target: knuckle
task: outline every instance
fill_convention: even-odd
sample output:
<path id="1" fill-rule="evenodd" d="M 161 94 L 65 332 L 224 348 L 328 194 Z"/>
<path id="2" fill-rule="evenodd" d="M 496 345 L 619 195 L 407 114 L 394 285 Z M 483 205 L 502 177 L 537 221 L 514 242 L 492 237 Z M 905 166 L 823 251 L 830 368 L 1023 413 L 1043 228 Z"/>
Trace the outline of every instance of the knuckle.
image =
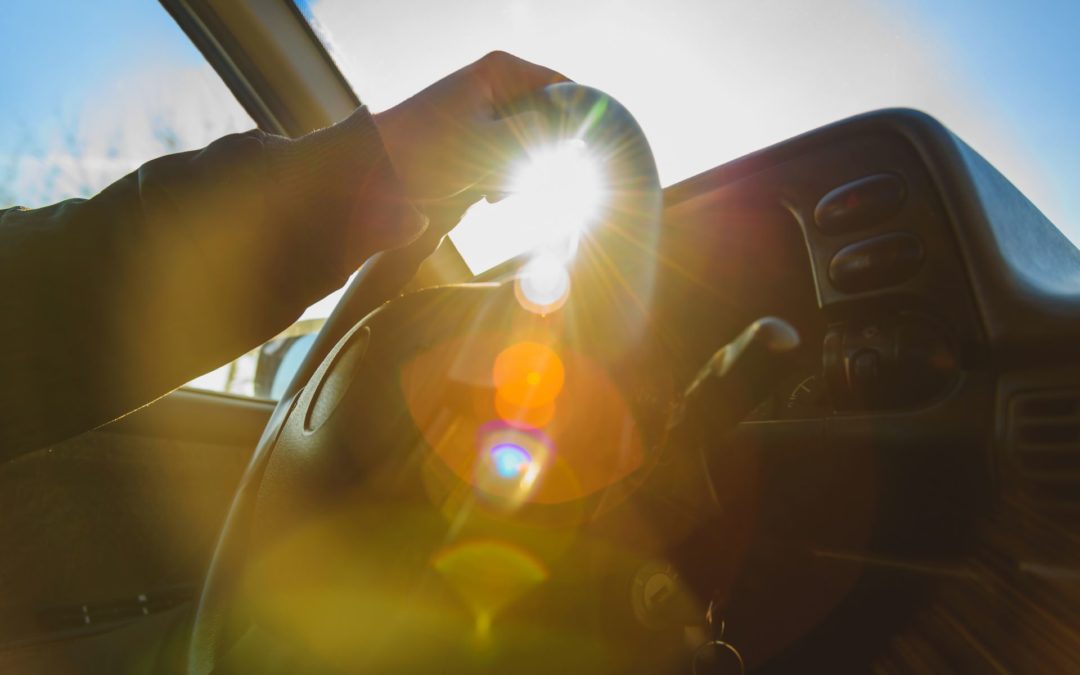
<path id="1" fill-rule="evenodd" d="M 493 66 L 506 66 L 517 60 L 514 56 L 507 52 L 502 50 L 495 50 L 486 54 L 481 60 L 486 64 Z"/>

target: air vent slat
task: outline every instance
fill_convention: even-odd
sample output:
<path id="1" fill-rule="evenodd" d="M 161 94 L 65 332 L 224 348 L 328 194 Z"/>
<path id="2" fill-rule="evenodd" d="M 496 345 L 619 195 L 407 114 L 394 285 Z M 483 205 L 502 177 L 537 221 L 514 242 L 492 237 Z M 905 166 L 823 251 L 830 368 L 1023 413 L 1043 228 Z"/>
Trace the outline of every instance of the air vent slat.
<path id="1" fill-rule="evenodd" d="M 1007 426 L 1007 447 L 1012 466 L 1020 485 L 1033 501 L 1056 511 L 1080 508 L 1080 390 L 1057 390 L 1028 392 L 1014 395 L 1010 402 Z"/>
<path id="2" fill-rule="evenodd" d="M 1041 395 L 1031 396 L 1019 402 L 1018 411 L 1020 416 L 1028 418 L 1043 418 L 1066 417 L 1080 414 L 1080 397 L 1068 394 L 1053 396 L 1045 396 Z"/>
<path id="3" fill-rule="evenodd" d="M 1034 497 L 1034 501 L 1053 507 L 1059 507 L 1075 509 L 1080 509 L 1080 486 L 1075 483 L 1044 483 L 1039 486 L 1038 494 Z"/>
<path id="4" fill-rule="evenodd" d="M 1044 446 L 1026 446 L 1019 444 L 1013 449 L 1017 459 L 1029 468 L 1038 471 L 1045 471 L 1057 469 L 1064 470 L 1080 470 L 1080 448 L 1068 448 L 1054 447 L 1049 449 Z"/>
<path id="5" fill-rule="evenodd" d="M 1080 450 L 1080 424 L 1048 424 L 1034 425 L 1025 423 L 1018 429 L 1017 440 L 1027 444 L 1054 445 L 1074 445 L 1076 450 Z"/>

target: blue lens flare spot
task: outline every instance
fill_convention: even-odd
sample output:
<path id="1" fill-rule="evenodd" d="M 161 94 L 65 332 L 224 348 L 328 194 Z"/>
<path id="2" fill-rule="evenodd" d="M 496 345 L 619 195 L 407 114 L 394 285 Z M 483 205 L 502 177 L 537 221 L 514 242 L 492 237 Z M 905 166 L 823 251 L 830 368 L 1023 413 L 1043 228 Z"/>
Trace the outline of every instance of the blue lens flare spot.
<path id="1" fill-rule="evenodd" d="M 518 445 L 510 443 L 502 443 L 492 448 L 491 453 L 496 472 L 504 478 L 515 478 L 522 474 L 528 467 L 532 460 L 531 456 L 525 449 Z"/>

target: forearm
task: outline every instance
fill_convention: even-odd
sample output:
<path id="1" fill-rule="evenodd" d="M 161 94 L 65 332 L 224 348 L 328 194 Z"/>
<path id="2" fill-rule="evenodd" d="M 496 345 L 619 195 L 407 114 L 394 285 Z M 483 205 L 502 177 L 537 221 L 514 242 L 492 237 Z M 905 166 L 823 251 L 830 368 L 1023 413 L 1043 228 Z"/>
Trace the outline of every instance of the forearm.
<path id="1" fill-rule="evenodd" d="M 396 184 L 376 131 L 365 111 L 359 111 L 342 124 L 296 141 L 254 132 L 226 137 L 202 150 L 155 159 L 88 200 L 73 200 L 42 209 L 0 211 L 0 306 L 5 328 L 0 337 L 0 458 L 54 442 L 109 421 L 260 344 L 287 326 L 307 305 L 337 287 L 372 252 L 416 214 L 396 193 Z"/>

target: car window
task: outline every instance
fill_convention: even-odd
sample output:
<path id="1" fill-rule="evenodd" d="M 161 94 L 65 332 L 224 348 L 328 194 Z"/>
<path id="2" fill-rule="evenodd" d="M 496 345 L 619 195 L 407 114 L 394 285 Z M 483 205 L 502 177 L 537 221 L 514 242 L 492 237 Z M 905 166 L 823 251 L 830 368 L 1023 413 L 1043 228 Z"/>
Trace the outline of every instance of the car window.
<path id="1" fill-rule="evenodd" d="M 164 154 L 199 148 L 226 134 L 253 128 L 254 124 L 225 85 L 160 4 L 151 0 L 53 0 L 10 4 L 5 9 L 5 35 L 0 41 L 0 155 L 0 208 L 16 205 L 36 207 L 75 197 L 88 197 L 148 160 Z M 292 349 L 312 339 L 303 337 L 317 329 L 333 304 L 332 299 L 318 304 L 283 335 L 227 365 L 192 381 L 190 387 L 248 396 L 270 397 L 284 386 L 276 366 L 296 360 Z"/>
<path id="2" fill-rule="evenodd" d="M 998 0 L 851 0 L 724 2 L 705 0 L 592 0 L 478 0 L 465 3 L 424 0 L 296 0 L 362 99 L 377 112 L 398 102 L 455 68 L 498 48 L 552 67 L 579 81 L 608 91 L 633 111 L 649 137 L 665 185 L 824 124 L 871 109 L 898 106 L 919 108 L 935 116 L 987 157 L 1074 241 L 1080 240 L 1080 138 L 1080 91 L 1075 82 L 1080 63 L 1074 35 L 1080 22 L 1080 3 L 1042 0 L 1021 3 Z M 514 219 L 500 216 L 507 203 L 477 206 L 450 236 L 475 273 L 519 252 Z"/>
<path id="3" fill-rule="evenodd" d="M 222 135 L 255 126 L 226 87 L 159 4 L 142 0 L 108 0 L 90 3 L 69 0 L 10 4 L 5 10 L 5 25 L 11 28 L 0 42 L 0 54 L 6 67 L 0 69 L 0 205 L 41 206 L 72 197 L 88 197 L 146 161 L 163 154 L 197 148 Z"/>

